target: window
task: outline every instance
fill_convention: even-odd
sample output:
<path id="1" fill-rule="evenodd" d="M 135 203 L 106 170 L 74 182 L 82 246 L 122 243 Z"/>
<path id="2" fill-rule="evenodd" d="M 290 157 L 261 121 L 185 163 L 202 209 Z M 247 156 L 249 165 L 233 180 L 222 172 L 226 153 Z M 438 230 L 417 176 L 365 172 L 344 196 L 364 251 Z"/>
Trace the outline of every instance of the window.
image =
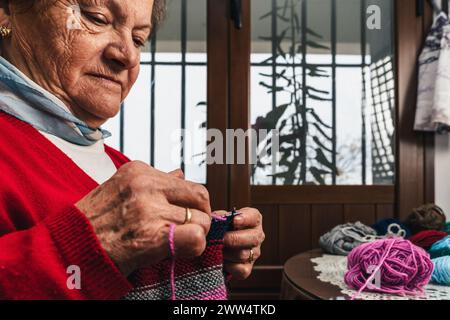
<path id="1" fill-rule="evenodd" d="M 259 143 L 259 150 L 266 152 L 251 169 L 251 184 L 258 185 L 351 185 L 394 184 L 394 116 L 395 112 L 393 28 L 393 0 L 260 0 L 252 2 L 251 107 L 251 122 L 254 129 L 277 129 L 279 133 L 279 153 L 272 153 L 272 134 Z M 379 20 L 380 30 L 375 24 Z"/>

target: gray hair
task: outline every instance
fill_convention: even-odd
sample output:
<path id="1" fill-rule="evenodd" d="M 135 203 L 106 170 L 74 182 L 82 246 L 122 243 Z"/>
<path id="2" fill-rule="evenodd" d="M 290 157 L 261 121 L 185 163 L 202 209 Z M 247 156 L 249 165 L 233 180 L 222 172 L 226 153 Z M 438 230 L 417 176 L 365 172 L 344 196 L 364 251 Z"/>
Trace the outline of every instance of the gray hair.
<path id="1" fill-rule="evenodd" d="M 152 27 L 152 33 L 154 33 L 158 28 L 161 24 L 165 18 L 166 14 L 166 0 L 154 0 L 152 15 L 151 21 Z"/>

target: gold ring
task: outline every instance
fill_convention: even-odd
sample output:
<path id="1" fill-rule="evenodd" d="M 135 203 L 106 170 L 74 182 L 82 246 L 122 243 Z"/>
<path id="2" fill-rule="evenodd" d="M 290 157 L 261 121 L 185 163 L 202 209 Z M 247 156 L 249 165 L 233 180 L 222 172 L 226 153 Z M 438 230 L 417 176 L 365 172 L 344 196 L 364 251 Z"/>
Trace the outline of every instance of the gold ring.
<path id="1" fill-rule="evenodd" d="M 192 213 L 189 208 L 186 207 L 186 212 L 184 224 L 186 224 L 191 223 L 192 217 Z"/>
<path id="2" fill-rule="evenodd" d="M 254 253 L 253 249 L 250 249 L 250 253 L 248 261 L 250 262 L 248 263 L 252 263 L 254 260 Z"/>

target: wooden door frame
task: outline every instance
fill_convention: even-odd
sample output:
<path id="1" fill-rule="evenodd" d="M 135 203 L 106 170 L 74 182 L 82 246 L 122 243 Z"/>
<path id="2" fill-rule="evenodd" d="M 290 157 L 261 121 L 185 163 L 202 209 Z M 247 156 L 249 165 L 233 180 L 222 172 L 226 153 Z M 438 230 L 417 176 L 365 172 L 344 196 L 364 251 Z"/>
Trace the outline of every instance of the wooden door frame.
<path id="1" fill-rule="evenodd" d="M 208 18 L 208 33 L 207 37 L 208 45 L 208 91 L 207 95 L 208 101 L 208 113 L 207 118 L 208 128 L 218 129 L 222 132 L 225 143 L 226 129 L 248 128 L 250 124 L 249 96 L 250 90 L 250 60 L 250 0 L 242 0 L 243 29 L 237 30 L 230 18 L 230 0 L 208 0 L 207 4 Z M 234 207 L 241 208 L 250 205 L 250 167 L 246 164 L 226 164 L 226 158 L 223 164 L 207 165 L 207 187 L 209 191 L 213 208 L 230 209 Z M 223 154 L 228 154 L 224 143 Z M 246 151 L 246 163 L 248 163 L 248 150 Z M 237 154 L 235 145 L 233 145 L 235 155 Z"/>
<path id="2" fill-rule="evenodd" d="M 411 5 L 411 0 L 396 0 L 396 75 L 396 113 L 397 117 L 396 122 L 397 133 L 396 138 L 397 151 L 396 156 L 396 213 L 400 219 L 405 218 L 413 208 L 427 202 L 434 202 L 434 134 L 428 133 L 421 133 L 413 131 L 417 92 L 417 59 L 432 20 L 432 9 L 426 4 L 424 16 L 417 17 L 416 6 Z"/>
<path id="3" fill-rule="evenodd" d="M 230 50 L 230 109 L 229 128 L 234 130 L 243 129 L 246 131 L 251 127 L 250 120 L 250 66 L 251 44 L 251 0 L 241 0 L 242 8 L 242 29 L 237 29 L 232 21 L 229 21 L 230 37 L 229 36 Z M 250 206 L 251 202 L 250 194 L 250 178 L 251 168 L 249 164 L 249 147 L 251 143 L 250 136 L 246 141 L 246 164 L 230 164 L 230 182 L 229 189 L 230 199 L 229 206 L 240 208 Z M 233 146 L 236 155 L 236 146 Z"/>
<path id="4" fill-rule="evenodd" d="M 224 133 L 229 125 L 229 40 L 228 1 L 218 0 L 207 0 L 207 53 L 208 57 L 207 68 L 207 99 L 208 103 L 207 110 L 207 127 L 217 129 Z M 207 185 L 210 195 L 212 210 L 229 208 L 229 167 L 225 164 L 212 164 L 207 166 Z M 225 145 L 222 151 L 225 156 Z"/>

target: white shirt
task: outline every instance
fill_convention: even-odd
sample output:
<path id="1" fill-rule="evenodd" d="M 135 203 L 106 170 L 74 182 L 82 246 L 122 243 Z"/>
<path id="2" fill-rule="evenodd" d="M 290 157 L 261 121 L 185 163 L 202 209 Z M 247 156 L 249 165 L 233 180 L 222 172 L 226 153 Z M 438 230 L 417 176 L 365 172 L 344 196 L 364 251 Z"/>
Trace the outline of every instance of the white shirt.
<path id="1" fill-rule="evenodd" d="M 117 170 L 113 162 L 105 151 L 103 138 L 92 145 L 88 146 L 82 146 L 71 143 L 60 138 L 45 132 L 39 131 L 42 134 L 70 158 L 79 167 L 94 180 L 99 184 L 101 184 L 110 178 Z"/>
<path id="2" fill-rule="evenodd" d="M 95 181 L 100 185 L 113 176 L 117 170 L 113 162 L 106 152 L 104 146 L 104 140 L 100 139 L 92 145 L 88 146 L 82 146 L 74 144 L 49 133 L 42 131 L 38 131 L 43 135 L 66 155 L 79 167 Z M 49 93 L 48 93 L 58 104 L 63 109 L 69 112 L 70 111 L 61 100 Z M 39 87 L 40 91 L 45 91 L 43 88 Z M 79 129 L 74 126 L 75 131 L 79 131 Z"/>

